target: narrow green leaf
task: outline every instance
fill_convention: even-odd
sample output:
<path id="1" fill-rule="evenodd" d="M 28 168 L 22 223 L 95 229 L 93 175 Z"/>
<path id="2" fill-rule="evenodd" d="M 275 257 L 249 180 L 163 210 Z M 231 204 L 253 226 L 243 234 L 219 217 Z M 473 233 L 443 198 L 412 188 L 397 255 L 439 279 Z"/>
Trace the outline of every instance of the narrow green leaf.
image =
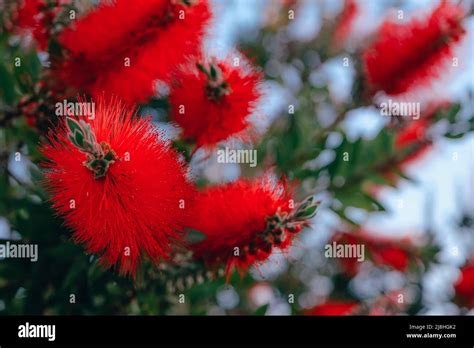
<path id="1" fill-rule="evenodd" d="M 258 316 L 262 316 L 265 315 L 269 306 L 269 304 L 265 304 L 257 308 L 254 314 L 254 315 Z"/>
<path id="2" fill-rule="evenodd" d="M 66 122 L 70 132 L 74 135 L 76 131 L 81 133 L 83 136 L 84 138 L 84 133 L 80 124 L 74 119 L 70 117 L 66 117 Z"/>
<path id="3" fill-rule="evenodd" d="M 216 80 L 217 78 L 217 71 L 214 65 L 211 65 L 210 68 L 210 76 L 212 80 Z"/>
<path id="4" fill-rule="evenodd" d="M 74 133 L 75 142 L 82 148 L 84 143 L 84 134 L 76 130 Z"/>
<path id="5" fill-rule="evenodd" d="M 206 235 L 203 233 L 195 229 L 187 229 L 187 234 L 185 238 L 190 244 L 195 244 L 204 240 L 205 238 L 206 240 Z"/>

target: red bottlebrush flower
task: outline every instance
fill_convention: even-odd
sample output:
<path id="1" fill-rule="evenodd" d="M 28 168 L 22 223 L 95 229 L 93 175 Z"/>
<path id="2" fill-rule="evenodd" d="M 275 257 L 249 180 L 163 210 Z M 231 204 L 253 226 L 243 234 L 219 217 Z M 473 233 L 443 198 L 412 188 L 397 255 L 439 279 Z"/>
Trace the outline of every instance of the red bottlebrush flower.
<path id="1" fill-rule="evenodd" d="M 416 18 L 407 23 L 398 23 L 386 20 L 380 27 L 377 38 L 363 53 L 364 68 L 368 82 L 374 92 L 380 90 L 391 95 L 395 95 L 403 93 L 414 87 L 429 85 L 431 79 L 438 77 L 442 72 L 443 64 L 452 57 L 454 44 L 465 34 L 461 22 L 464 13 L 460 6 L 448 2 L 442 1 L 427 18 L 420 19 Z"/>
<path id="2" fill-rule="evenodd" d="M 411 122 L 398 133 L 395 140 L 395 146 L 397 149 L 401 149 L 407 146 L 412 145 L 420 141 L 424 141 L 426 133 L 427 128 L 430 124 L 426 118 L 422 118 L 424 119 L 415 120 Z"/>
<path id="3" fill-rule="evenodd" d="M 331 239 L 338 244 L 361 244 L 365 245 L 366 258 L 369 257 L 375 265 L 382 266 L 387 266 L 399 271 L 404 272 L 408 269 L 410 257 L 414 257 L 411 251 L 412 246 L 406 240 L 393 240 L 388 238 L 372 236 L 363 230 L 357 233 L 339 232 Z M 345 273 L 351 277 L 357 274 L 361 262 L 359 262 L 357 256 L 352 257 L 341 258 L 340 262 Z"/>
<path id="4" fill-rule="evenodd" d="M 256 263 L 267 259 L 275 247 L 284 250 L 290 246 L 294 233 L 299 232 L 308 218 L 314 216 L 316 206 L 311 197 L 296 208 L 292 207 L 293 202 L 286 190 L 286 185 L 279 183 L 272 183 L 270 179 L 266 178 L 258 181 L 251 181 L 243 179 L 220 186 L 211 187 L 200 193 L 196 200 L 195 213 L 187 226 L 204 234 L 205 239 L 191 246 L 197 259 L 204 259 L 207 263 L 214 264 L 222 262 L 226 263 L 227 275 L 233 267 L 243 270 Z"/>
<path id="5" fill-rule="evenodd" d="M 387 265 L 393 268 L 402 272 L 406 271 L 408 267 L 409 261 L 408 255 L 407 251 L 395 246 L 388 246 L 384 247 L 381 247 L 377 250 L 372 249 L 372 257 L 375 263 L 379 265 Z"/>
<path id="6" fill-rule="evenodd" d="M 324 303 L 317 305 L 305 313 L 306 315 L 317 316 L 336 316 L 351 315 L 355 313 L 359 307 L 359 303 L 352 301 L 347 302 L 337 301 L 329 301 Z"/>
<path id="7" fill-rule="evenodd" d="M 148 119 L 140 118 L 136 119 L 134 110 L 129 110 L 116 98 L 98 100 L 94 119 L 89 120 L 69 117 L 49 134 L 49 142 L 42 145 L 41 150 L 47 160 L 44 164 L 46 169 L 45 180 L 54 207 L 65 219 L 65 224 L 73 230 L 75 241 L 85 244 L 89 253 L 99 254 L 101 262 L 107 266 L 120 263 L 120 273 L 134 275 L 140 260 L 146 255 L 155 262 L 167 257 L 173 242 L 178 241 L 186 213 L 184 207 L 190 200 L 193 190 L 186 180 L 183 166 L 176 153 L 162 141 Z"/>
<path id="8" fill-rule="evenodd" d="M 474 262 L 472 262 L 461 269 L 461 275 L 457 280 L 454 286 L 456 293 L 456 295 L 459 300 L 460 304 L 467 306 L 469 308 L 474 308 Z"/>
<path id="9" fill-rule="evenodd" d="M 42 50 L 46 49 L 48 45 L 49 35 L 49 30 L 55 15 L 54 11 L 50 8 L 49 8 L 44 0 L 24 0 L 16 13 L 16 17 L 15 21 L 21 35 L 26 32 L 31 34 L 37 43 L 39 48 Z"/>
<path id="10" fill-rule="evenodd" d="M 343 45 L 346 41 L 351 33 L 354 22 L 359 12 L 359 8 L 357 2 L 354 0 L 347 0 L 344 5 L 343 11 L 339 17 L 338 22 L 333 35 L 334 46 L 339 47 Z"/>
<path id="11" fill-rule="evenodd" d="M 254 110 L 254 106 L 261 94 L 259 88 L 262 75 L 249 68 L 247 72 L 240 67 L 235 67 L 223 62 L 212 61 L 204 65 L 199 64 L 182 69 L 178 78 L 178 83 L 172 90 L 169 98 L 172 106 L 172 119 L 183 129 L 183 137 L 195 141 L 198 146 L 211 146 L 232 136 L 239 136 L 249 125 L 248 117 Z"/>
<path id="12" fill-rule="evenodd" d="M 185 62 L 189 57 L 198 54 L 205 29 L 211 15 L 207 0 L 196 1 L 172 0 L 137 0 L 132 2 L 124 0 L 117 0 L 113 2 L 104 2 L 93 11 L 76 21 L 73 26 L 61 34 L 60 41 L 67 51 L 67 58 L 57 68 L 58 74 L 67 82 L 95 96 L 99 95 L 104 91 L 117 95 L 129 103 L 142 102 L 155 93 L 155 83 L 158 79 L 168 83 L 175 67 Z"/>

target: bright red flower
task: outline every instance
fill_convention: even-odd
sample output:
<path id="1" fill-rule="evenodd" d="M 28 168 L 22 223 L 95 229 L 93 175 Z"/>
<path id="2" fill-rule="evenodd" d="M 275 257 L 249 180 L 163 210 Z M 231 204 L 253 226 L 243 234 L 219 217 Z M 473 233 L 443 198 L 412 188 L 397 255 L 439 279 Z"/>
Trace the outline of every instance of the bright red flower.
<path id="1" fill-rule="evenodd" d="M 184 138 L 195 141 L 198 146 L 211 146 L 232 136 L 244 136 L 243 132 L 249 125 L 248 117 L 253 113 L 257 101 L 261 94 L 260 89 L 261 75 L 250 68 L 235 67 L 225 62 L 212 61 L 201 65 L 191 66 L 182 69 L 178 77 L 178 83 L 172 90 L 169 98 L 172 106 L 172 119 L 182 128 Z"/>
<path id="2" fill-rule="evenodd" d="M 373 91 L 381 90 L 391 95 L 395 95 L 403 93 L 414 87 L 429 85 L 431 80 L 438 77 L 442 72 L 444 63 L 452 58 L 454 44 L 459 41 L 465 32 L 462 26 L 461 21 L 464 14 L 460 6 L 443 0 L 427 18 L 416 18 L 407 23 L 401 23 L 386 21 L 380 27 L 377 38 L 363 53 L 364 68 L 368 82 Z"/>
<path id="3" fill-rule="evenodd" d="M 420 141 L 425 141 L 426 131 L 430 123 L 428 119 L 424 118 L 420 118 L 422 119 L 414 120 L 405 127 L 400 131 L 397 134 L 395 141 L 395 146 L 398 150 L 408 146 L 412 145 Z"/>
<path id="4" fill-rule="evenodd" d="M 211 187 L 200 193 L 196 200 L 195 213 L 187 226 L 204 234 L 205 239 L 191 246 L 197 259 L 202 259 L 211 264 L 226 263 L 228 274 L 233 267 L 243 270 L 256 263 L 267 259 L 275 247 L 284 250 L 289 247 L 293 238 L 293 234 L 299 232 L 305 220 L 294 220 L 292 202 L 285 185 L 280 182 L 276 183 L 266 178 L 256 181 L 243 179 L 220 186 Z M 282 222 L 286 218 L 293 223 Z"/>
<path id="5" fill-rule="evenodd" d="M 146 254 L 154 263 L 167 256 L 173 245 L 180 237 L 186 213 L 193 191 L 186 179 L 183 166 L 175 152 L 162 140 L 148 119 L 136 118 L 135 111 L 126 108 L 118 99 L 98 100 L 94 119 L 72 117 L 61 123 L 49 136 L 49 142 L 42 145 L 41 150 L 47 160 L 44 164 L 46 169 L 45 180 L 54 208 L 64 217 L 66 225 L 73 230 L 75 240 L 85 245 L 89 253 L 99 254 L 102 264 L 109 266 L 120 263 L 120 273 L 134 275 L 138 265 Z"/>
<path id="6" fill-rule="evenodd" d="M 343 10 L 339 17 L 338 22 L 333 35 L 333 41 L 335 46 L 338 47 L 342 46 L 348 38 L 352 30 L 354 22 L 359 12 L 359 8 L 357 2 L 354 0 L 347 0 L 345 2 Z"/>
<path id="7" fill-rule="evenodd" d="M 461 274 L 454 286 L 455 287 L 456 295 L 459 299 L 461 304 L 465 305 L 469 308 L 474 308 L 474 262 L 472 262 L 461 269 Z"/>
<path id="8" fill-rule="evenodd" d="M 354 313 L 359 308 L 359 303 L 352 301 L 348 301 L 344 302 L 340 301 L 329 301 L 318 305 L 307 311 L 306 310 L 306 315 L 319 316 L 337 316 L 350 315 Z"/>
<path id="9" fill-rule="evenodd" d="M 130 103 L 143 102 L 155 93 L 155 81 L 160 80 L 168 83 L 176 66 L 184 62 L 191 56 L 198 54 L 203 36 L 211 15 L 207 0 L 194 1 L 188 2 L 176 0 L 117 0 L 113 2 L 103 2 L 94 10 L 75 22 L 72 27 L 64 31 L 60 37 L 60 41 L 67 51 L 67 58 L 57 69 L 59 75 L 67 82 L 96 96 L 104 91 L 118 95 Z"/>
<path id="10" fill-rule="evenodd" d="M 406 250 L 396 246 L 392 246 L 388 245 L 377 248 L 372 248 L 372 257 L 375 263 L 379 265 L 387 265 L 395 269 L 403 272 L 407 270 L 409 262 L 409 256 Z"/>

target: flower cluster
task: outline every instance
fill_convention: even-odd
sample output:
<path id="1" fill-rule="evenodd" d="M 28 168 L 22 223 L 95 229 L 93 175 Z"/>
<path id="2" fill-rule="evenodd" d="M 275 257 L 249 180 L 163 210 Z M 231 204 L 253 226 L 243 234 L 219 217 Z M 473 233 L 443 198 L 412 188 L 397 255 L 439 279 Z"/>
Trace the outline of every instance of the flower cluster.
<path id="1" fill-rule="evenodd" d="M 195 257 L 209 264 L 224 263 L 229 271 L 234 266 L 241 270 L 268 258 L 274 248 L 287 249 L 293 238 L 316 212 L 316 204 L 311 198 L 300 204 L 295 203 L 282 182 L 271 184 L 267 178 L 259 181 L 238 180 L 232 183 L 198 191 L 189 178 L 187 164 L 152 125 L 151 119 L 138 116 L 135 105 L 145 102 L 156 93 L 155 85 L 158 81 L 168 84 L 171 119 L 182 128 L 182 139 L 198 146 L 213 147 L 232 136 L 244 138 L 243 133 L 250 127 L 249 119 L 260 97 L 262 76 L 248 62 L 236 63 L 201 58 L 201 43 L 212 14 L 207 0 L 195 1 L 168 0 L 134 1 L 117 0 L 103 3 L 90 9 L 57 34 L 57 41 L 63 50 L 51 61 L 56 90 L 74 88 L 73 93 L 83 93 L 92 99 L 79 99 L 81 103 L 98 103 L 95 114 L 86 118 L 71 111 L 51 129 L 41 147 L 44 157 L 45 181 L 53 206 L 73 231 L 75 240 L 84 245 L 89 253 L 98 255 L 102 264 L 109 266 L 118 265 L 120 273 L 135 276 L 139 265 L 145 258 L 158 262 L 187 247 L 194 252 Z M 188 246 L 184 239 L 186 231 L 195 229 L 205 236 L 205 240 Z"/>
<path id="2" fill-rule="evenodd" d="M 250 265 L 266 260 L 274 248 L 285 250 L 290 246 L 294 236 L 307 222 L 315 214 L 317 206 L 312 197 L 296 207 L 283 182 L 274 183 L 268 177 L 258 181 L 251 181 L 242 179 L 225 185 L 209 188 L 199 194 L 196 200 L 196 210 L 200 213 L 193 216 L 193 220 L 189 223 L 189 227 L 198 231 L 206 236 L 204 240 L 191 246 L 197 257 L 202 259 L 211 264 L 226 262 L 228 271 L 234 267 L 241 269 L 247 269 Z"/>
<path id="3" fill-rule="evenodd" d="M 59 37 L 59 41 L 65 51 L 65 59 L 61 60 L 56 68 L 57 73 L 62 80 L 82 91 L 97 96 L 104 92 L 116 94 L 129 103 L 144 102 L 155 94 L 155 84 L 158 80 L 169 82 L 173 72 L 178 65 L 185 62 L 187 57 L 199 54 L 201 42 L 211 15 L 207 0 L 193 1 L 158 0 L 138 0 L 131 3 L 125 0 L 118 0 L 113 2 L 104 2 L 89 13 L 74 22 L 72 26 L 64 30 Z"/>

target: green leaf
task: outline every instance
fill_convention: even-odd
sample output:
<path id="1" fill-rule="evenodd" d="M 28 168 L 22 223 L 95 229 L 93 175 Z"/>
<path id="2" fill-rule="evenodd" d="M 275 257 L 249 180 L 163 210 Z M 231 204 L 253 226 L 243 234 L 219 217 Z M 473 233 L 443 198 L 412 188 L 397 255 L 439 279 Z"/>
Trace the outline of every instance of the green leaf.
<path id="1" fill-rule="evenodd" d="M 295 216 L 295 220 L 307 220 L 315 216 L 318 206 L 318 202 L 314 202 L 314 198 L 315 197 L 311 196 L 305 200 L 297 210 Z"/>
<path id="2" fill-rule="evenodd" d="M 84 134 L 80 132 L 76 131 L 75 130 L 74 136 L 76 144 L 77 144 L 82 148 L 84 145 Z"/>
<path id="3" fill-rule="evenodd" d="M 4 100 L 6 103 L 10 104 L 14 102 L 16 96 L 15 81 L 13 76 L 1 61 L 0 64 L 0 98 Z"/>
<path id="4" fill-rule="evenodd" d="M 207 76 L 209 77 L 209 73 L 208 72 L 202 64 L 198 63 L 196 65 L 198 69 L 202 72 Z"/>
<path id="5" fill-rule="evenodd" d="M 384 211 L 385 209 L 380 203 L 370 196 L 360 191 L 352 190 L 350 191 L 342 191 L 336 192 L 335 198 L 340 201 L 341 204 L 346 207 L 353 207 L 363 209 L 367 211 Z"/>
<path id="6" fill-rule="evenodd" d="M 445 137 L 451 139 L 458 139 L 462 138 L 465 134 L 466 133 L 458 133 L 456 134 L 450 133 L 446 134 L 445 133 Z"/>
<path id="7" fill-rule="evenodd" d="M 386 211 L 386 208 L 377 200 L 373 197 L 366 193 L 362 192 L 361 193 L 362 195 L 377 208 L 378 211 Z"/>
<path id="8" fill-rule="evenodd" d="M 360 225 L 345 215 L 344 211 L 339 209 L 332 209 L 333 212 L 337 214 L 340 218 L 344 220 L 350 224 L 354 226 L 358 226 Z"/>
<path id="9" fill-rule="evenodd" d="M 402 171 L 398 169 L 395 169 L 395 174 L 404 179 L 411 182 L 417 182 L 414 179 L 408 176 Z"/>
<path id="10" fill-rule="evenodd" d="M 83 130 L 80 124 L 74 119 L 70 117 L 66 117 L 66 122 L 70 132 L 74 135 L 76 131 L 81 133 L 84 138 L 84 134 L 85 135 Z"/>
<path id="11" fill-rule="evenodd" d="M 68 134 L 67 136 L 70 142 L 74 145 L 79 148 L 80 147 L 78 143 L 77 145 L 75 138 L 72 134 Z"/>
<path id="12" fill-rule="evenodd" d="M 257 308 L 254 314 L 254 315 L 258 316 L 262 316 L 265 315 L 269 306 L 269 304 L 265 304 Z"/>
<path id="13" fill-rule="evenodd" d="M 187 229 L 187 234 L 185 238 L 190 244 L 195 244 L 200 242 L 206 239 L 206 235 L 203 233 L 195 229 Z"/>
<path id="14" fill-rule="evenodd" d="M 212 80 L 216 80 L 217 78 L 217 71 L 214 65 L 211 65 L 210 68 L 210 76 Z"/>
<path id="15" fill-rule="evenodd" d="M 114 158 L 114 157 L 112 152 L 108 152 L 104 157 L 104 161 L 105 160 L 109 162 L 113 160 Z"/>
<path id="16" fill-rule="evenodd" d="M 442 116 L 440 117 L 445 118 L 451 123 L 453 123 L 456 121 L 456 117 L 459 112 L 461 109 L 461 105 L 459 104 L 454 104 L 447 112 L 444 110 L 441 111 Z"/>
<path id="17" fill-rule="evenodd" d="M 92 145 L 89 141 L 84 140 L 83 143 L 83 145 L 81 147 L 83 151 L 90 153 L 94 153 L 94 149 L 95 150 L 93 143 Z"/>
<path id="18" fill-rule="evenodd" d="M 314 200 L 314 196 L 309 196 L 302 202 L 298 209 L 299 210 L 304 210 L 311 206 Z"/>

